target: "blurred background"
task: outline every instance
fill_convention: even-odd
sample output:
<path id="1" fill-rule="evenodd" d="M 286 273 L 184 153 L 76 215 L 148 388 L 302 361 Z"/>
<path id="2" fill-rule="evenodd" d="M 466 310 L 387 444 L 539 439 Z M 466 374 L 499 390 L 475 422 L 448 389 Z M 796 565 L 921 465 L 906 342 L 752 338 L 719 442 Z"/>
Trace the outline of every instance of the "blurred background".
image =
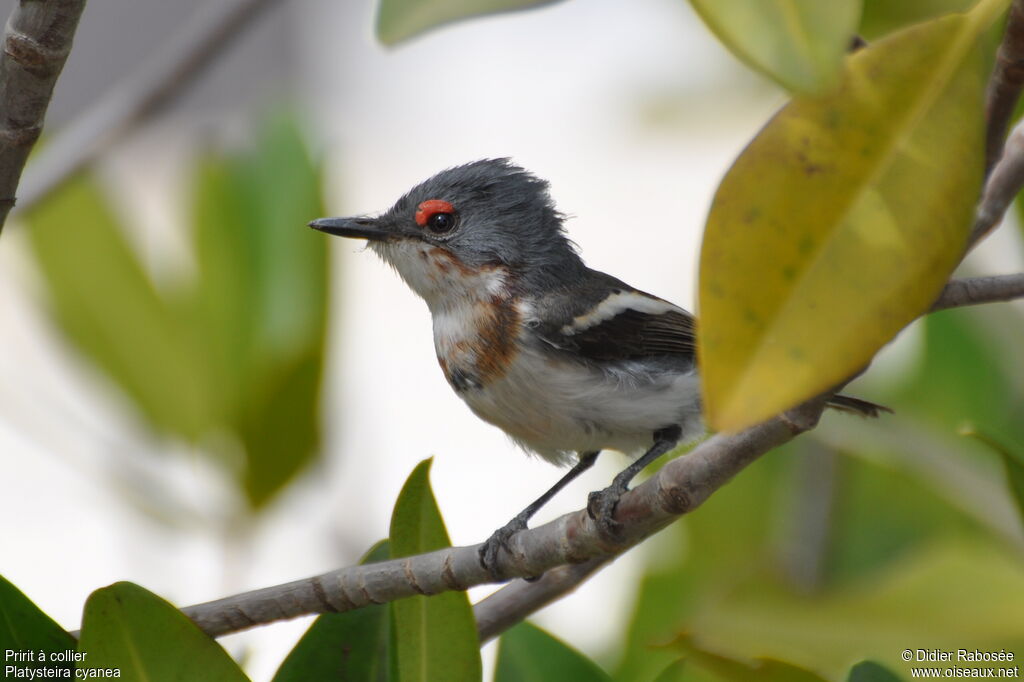
<path id="1" fill-rule="evenodd" d="M 561 472 L 516 450 L 500 431 L 477 420 L 449 389 L 436 365 L 427 308 L 370 252 L 303 227 L 313 217 L 381 211 L 415 184 L 448 165 L 505 155 L 546 179 L 588 264 L 693 310 L 700 231 L 716 186 L 733 158 L 786 98 L 782 92 L 732 59 L 682 0 L 578 1 L 458 23 L 388 49 L 373 38 L 374 2 L 268 1 L 201 74 L 158 112 L 109 143 L 88 171 L 13 216 L 0 245 L 0 572 L 64 626 L 78 628 L 82 604 L 93 589 L 121 579 L 136 582 L 182 606 L 354 564 L 372 543 L 387 535 L 391 508 L 405 478 L 419 460 L 433 455 L 432 483 L 454 545 L 478 543 L 554 481 Z M 872 422 L 828 414 L 821 429 L 752 466 L 697 512 L 623 558 L 534 620 L 625 679 L 648 679 L 690 645 L 737 658 L 777 657 L 835 677 L 860 658 L 876 658 L 906 676 L 902 649 L 981 646 L 1024 653 L 1024 530 L 996 450 L 1024 451 L 1024 304 L 1012 303 L 936 314 L 904 331 L 849 392 L 894 407 L 897 415 Z M 167 59 L 177 38 L 215 20 L 223 3 L 90 0 L 48 115 L 45 145 L 119 92 L 146 61 Z M 304 619 L 222 639 L 256 680 L 267 680 L 309 621 Z M 952 0 L 868 0 L 861 29 L 868 39 L 968 2 Z M 1024 268 L 1024 240 L 1015 217 L 968 257 L 962 274 L 1010 273 Z M 583 506 L 587 491 L 603 487 L 625 461 L 613 452 L 541 512 L 538 523 Z M 966 422 L 982 437 L 958 435 Z M 472 590 L 474 602 L 493 588 Z"/>

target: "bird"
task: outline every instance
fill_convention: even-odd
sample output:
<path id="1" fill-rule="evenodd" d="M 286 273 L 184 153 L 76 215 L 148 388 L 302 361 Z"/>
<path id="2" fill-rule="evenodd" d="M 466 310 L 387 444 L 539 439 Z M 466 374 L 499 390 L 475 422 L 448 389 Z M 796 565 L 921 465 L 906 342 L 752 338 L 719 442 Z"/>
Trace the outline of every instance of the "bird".
<path id="1" fill-rule="evenodd" d="M 478 551 L 482 566 L 494 574 L 499 555 L 515 533 L 527 528 L 530 518 L 562 488 L 592 466 L 601 451 L 616 450 L 634 458 L 606 488 L 589 494 L 587 508 L 603 538 L 615 539 L 622 531 L 613 514 L 618 501 L 641 470 L 665 453 L 704 434 L 694 316 L 681 307 L 586 266 L 565 230 L 565 216 L 557 210 L 546 182 L 506 158 L 488 158 L 449 168 L 416 185 L 381 214 L 313 220 L 308 226 L 332 235 L 361 239 L 425 301 L 431 314 L 436 358 L 449 385 L 477 416 L 504 431 L 519 447 L 554 464 L 572 467 L 549 489 L 491 535 Z M 829 406 L 871 417 L 888 408 L 850 396 L 834 395 Z"/>

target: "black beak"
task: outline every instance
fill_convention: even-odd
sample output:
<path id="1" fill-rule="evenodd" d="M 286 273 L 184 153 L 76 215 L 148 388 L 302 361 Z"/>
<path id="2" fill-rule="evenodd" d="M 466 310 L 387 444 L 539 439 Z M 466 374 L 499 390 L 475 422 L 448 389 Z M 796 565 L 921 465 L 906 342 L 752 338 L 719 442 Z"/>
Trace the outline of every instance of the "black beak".
<path id="1" fill-rule="evenodd" d="M 343 217 L 341 218 L 321 218 L 308 223 L 308 226 L 320 231 L 333 235 L 352 238 L 361 238 L 373 241 L 384 241 L 393 236 L 389 231 L 381 228 L 378 219 L 363 217 Z"/>

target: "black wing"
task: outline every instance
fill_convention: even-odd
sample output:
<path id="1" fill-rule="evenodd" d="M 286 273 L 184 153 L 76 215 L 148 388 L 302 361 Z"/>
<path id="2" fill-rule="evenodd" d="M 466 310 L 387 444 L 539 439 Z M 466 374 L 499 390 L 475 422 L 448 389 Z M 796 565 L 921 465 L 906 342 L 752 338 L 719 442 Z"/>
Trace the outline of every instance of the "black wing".
<path id="1" fill-rule="evenodd" d="M 576 354 L 589 360 L 603 362 L 656 357 L 692 362 L 695 354 L 695 319 L 690 313 L 664 300 L 635 289 L 610 276 L 592 271 L 592 275 L 584 282 L 550 296 L 544 302 L 544 321 L 536 328 L 542 339 L 550 345 Z"/>

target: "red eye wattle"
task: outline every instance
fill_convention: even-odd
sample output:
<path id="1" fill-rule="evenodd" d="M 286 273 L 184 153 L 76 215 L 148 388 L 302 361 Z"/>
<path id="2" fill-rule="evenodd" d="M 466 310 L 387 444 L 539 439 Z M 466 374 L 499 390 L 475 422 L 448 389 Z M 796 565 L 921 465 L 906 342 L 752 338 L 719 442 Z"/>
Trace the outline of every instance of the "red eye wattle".
<path id="1" fill-rule="evenodd" d="M 418 225 L 422 227 L 427 225 L 432 216 L 441 213 L 449 214 L 454 212 L 453 206 L 447 201 L 435 199 L 431 199 L 420 203 L 415 214 L 415 220 Z"/>

